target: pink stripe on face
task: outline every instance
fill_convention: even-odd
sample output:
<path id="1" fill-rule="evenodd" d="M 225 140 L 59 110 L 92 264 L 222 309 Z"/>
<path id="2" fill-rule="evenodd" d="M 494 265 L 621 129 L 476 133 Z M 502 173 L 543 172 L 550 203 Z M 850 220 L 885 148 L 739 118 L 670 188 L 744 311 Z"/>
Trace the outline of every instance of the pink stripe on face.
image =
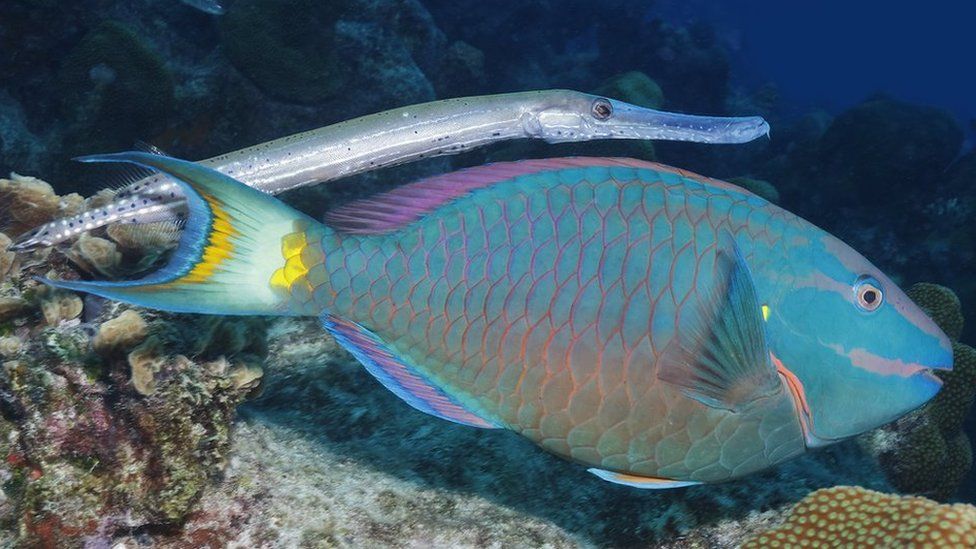
<path id="1" fill-rule="evenodd" d="M 846 352 L 843 347 L 837 344 L 824 344 L 839 355 L 847 357 L 855 367 L 882 376 L 889 376 L 893 375 L 905 378 L 910 377 L 921 372 L 929 370 L 930 368 L 916 363 L 905 362 L 899 359 L 887 359 L 871 353 L 863 348 L 855 348 Z"/>

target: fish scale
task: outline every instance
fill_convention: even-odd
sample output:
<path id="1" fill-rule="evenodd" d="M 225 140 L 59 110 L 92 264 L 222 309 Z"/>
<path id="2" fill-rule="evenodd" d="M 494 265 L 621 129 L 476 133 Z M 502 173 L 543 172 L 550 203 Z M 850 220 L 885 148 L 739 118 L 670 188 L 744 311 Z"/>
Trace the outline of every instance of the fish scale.
<path id="1" fill-rule="evenodd" d="M 582 463 L 603 480 L 644 488 L 670 488 L 733 479 L 894 420 L 930 399 L 941 385 L 929 369 L 950 367 L 952 354 L 948 338 L 883 273 L 833 236 L 736 186 L 663 166 L 629 159 L 573 158 L 502 163 L 438 176 L 332 210 L 322 224 L 229 177 L 196 164 L 137 152 L 95 157 L 95 161 L 130 161 L 161 170 L 183 187 L 190 213 L 182 239 L 167 265 L 136 281 L 46 281 L 54 285 L 172 311 L 232 314 L 318 315 L 323 327 L 385 387 L 415 409 L 467 426 L 512 429 L 557 455 Z"/>
<path id="2" fill-rule="evenodd" d="M 555 453 L 576 460 L 640 474 L 707 481 L 730 477 L 743 462 L 749 468 L 762 468 L 780 453 L 803 451 L 799 428 L 776 448 L 766 449 L 760 422 L 750 428 L 722 429 L 727 413 L 687 399 L 656 378 L 657 361 L 675 334 L 674 319 L 699 286 L 712 284 L 711 270 L 698 264 L 709 260 L 719 229 L 743 233 L 739 246 L 773 245 L 765 228 L 732 224 L 764 201 L 739 191 L 707 187 L 674 174 L 627 168 L 593 167 L 552 172 L 543 177 L 521 176 L 474 192 L 432 213 L 421 221 L 389 234 L 362 236 L 327 233 L 318 236 L 324 256 L 330 293 L 313 292 L 317 299 L 298 308 L 328 311 L 363 325 L 459 399 Z M 729 461 L 695 458 L 708 443 L 734 457 Z M 703 441 L 693 446 L 688 425 L 697 425 Z M 752 222 L 771 223 L 771 216 L 756 216 Z"/>

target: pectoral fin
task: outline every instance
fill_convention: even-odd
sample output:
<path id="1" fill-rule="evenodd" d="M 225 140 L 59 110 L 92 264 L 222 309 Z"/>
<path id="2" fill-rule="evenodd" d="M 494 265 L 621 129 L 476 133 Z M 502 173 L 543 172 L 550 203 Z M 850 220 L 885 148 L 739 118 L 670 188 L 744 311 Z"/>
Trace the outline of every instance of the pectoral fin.
<path id="1" fill-rule="evenodd" d="M 661 380 L 679 387 L 685 395 L 711 407 L 737 411 L 754 400 L 782 389 L 769 356 L 762 313 L 751 274 L 731 235 L 726 233 L 721 238 L 714 262 L 716 271 L 712 288 L 698 288 L 696 307 L 682 311 L 675 339 L 662 356 L 658 376 Z"/>

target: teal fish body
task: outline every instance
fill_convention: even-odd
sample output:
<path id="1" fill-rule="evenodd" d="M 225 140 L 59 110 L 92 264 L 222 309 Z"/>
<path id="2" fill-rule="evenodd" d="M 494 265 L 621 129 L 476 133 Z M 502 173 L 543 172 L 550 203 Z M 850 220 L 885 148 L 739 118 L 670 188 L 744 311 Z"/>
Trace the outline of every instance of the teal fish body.
<path id="1" fill-rule="evenodd" d="M 314 315 L 385 386 L 415 408 L 466 425 L 514 430 L 551 452 L 584 465 L 603 479 L 638 487 L 659 488 L 729 480 L 775 465 L 814 447 L 846 438 L 886 423 L 925 403 L 940 387 L 930 369 L 951 367 L 949 340 L 886 276 L 842 242 L 799 218 L 735 186 L 656 164 L 624 159 L 578 158 L 496 164 L 431 178 L 333 211 L 323 225 L 206 167 L 162 157 L 129 153 L 96 159 L 133 161 L 165 171 L 187 187 L 191 211 L 188 229 L 171 263 L 144 281 L 51 283 L 162 309 L 229 314 Z"/>

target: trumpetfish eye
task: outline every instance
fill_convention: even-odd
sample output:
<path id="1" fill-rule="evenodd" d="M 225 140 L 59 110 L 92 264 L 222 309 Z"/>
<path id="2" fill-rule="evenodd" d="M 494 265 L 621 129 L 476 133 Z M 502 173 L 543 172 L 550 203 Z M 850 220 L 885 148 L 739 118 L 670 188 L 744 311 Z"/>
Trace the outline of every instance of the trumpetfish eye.
<path id="1" fill-rule="evenodd" d="M 599 120 L 608 120 L 612 115 L 613 110 L 611 104 L 607 99 L 599 98 L 594 101 L 591 110 L 593 116 Z"/>
<path id="2" fill-rule="evenodd" d="M 867 312 L 872 312 L 878 309 L 882 304 L 884 300 L 884 293 L 878 281 L 872 277 L 863 274 L 854 284 L 854 291 L 858 308 Z"/>

